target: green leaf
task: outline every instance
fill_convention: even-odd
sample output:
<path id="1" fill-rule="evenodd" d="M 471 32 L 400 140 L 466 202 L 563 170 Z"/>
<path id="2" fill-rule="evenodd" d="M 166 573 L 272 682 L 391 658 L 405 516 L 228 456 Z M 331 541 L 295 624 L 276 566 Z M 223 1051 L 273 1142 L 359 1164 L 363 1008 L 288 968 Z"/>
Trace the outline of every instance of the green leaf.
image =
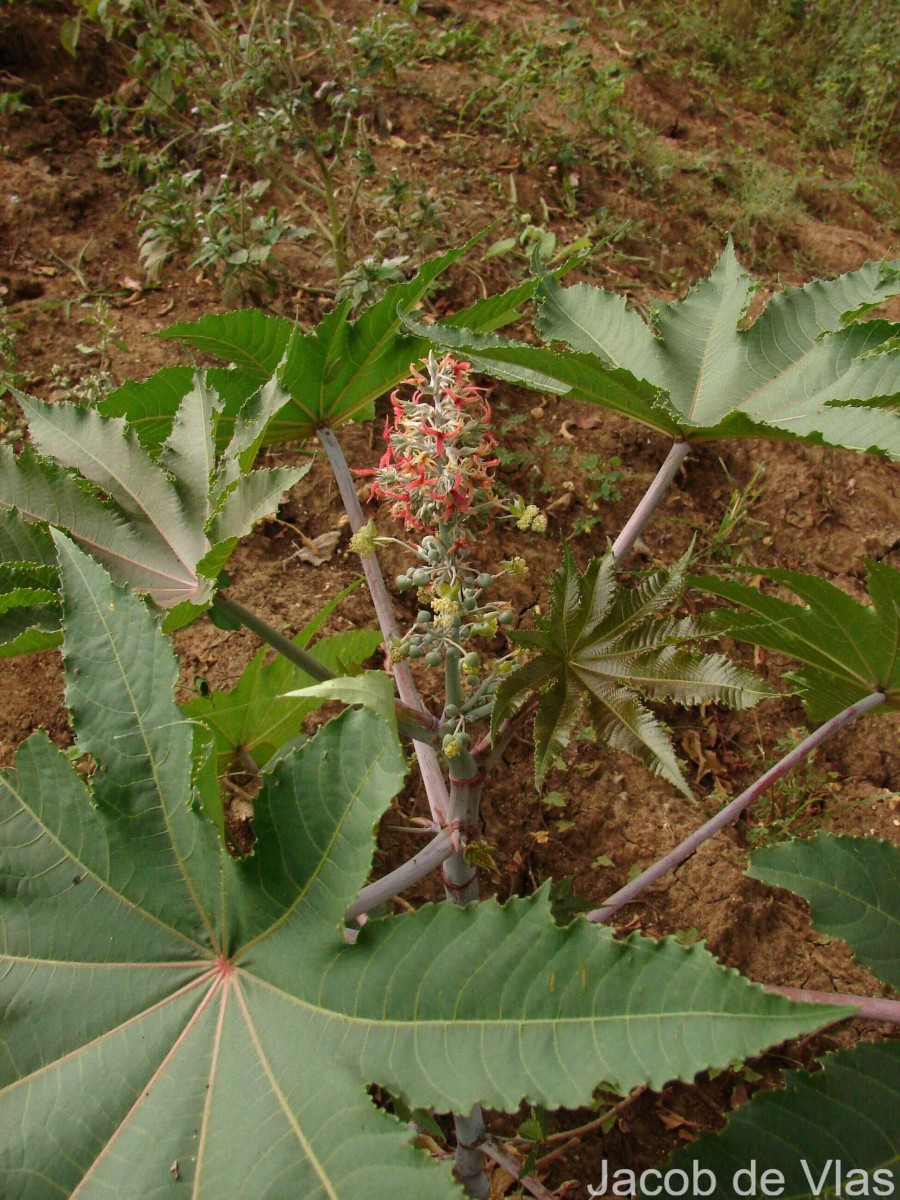
<path id="1" fill-rule="evenodd" d="M 222 403 L 218 393 L 208 385 L 203 376 L 197 375 L 192 387 L 178 407 L 171 431 L 163 446 L 157 463 L 172 477 L 191 527 L 202 531 L 209 517 L 209 492 L 215 464 L 214 425 Z"/>
<path id="2" fill-rule="evenodd" d="M 857 838 L 819 833 L 809 840 L 797 839 L 754 852 L 748 874 L 766 883 L 790 889 L 809 901 L 812 923 L 821 932 L 845 940 L 860 960 L 885 982 L 896 988 L 900 987 L 900 963 L 897 951 L 900 944 L 900 848 L 877 838 Z"/>
<path id="3" fill-rule="evenodd" d="M 62 640 L 56 598 L 35 604 L 13 591 L 0 614 L 0 659 L 24 654 L 35 653 L 58 646 Z"/>
<path id="4" fill-rule="evenodd" d="M 328 313 L 314 329 L 305 333 L 282 318 L 268 317 L 254 310 L 205 317 L 197 323 L 175 325 L 159 336 L 181 340 L 200 350 L 223 357 L 254 374 L 259 383 L 275 375 L 291 399 L 270 422 L 264 438 L 268 444 L 310 438 L 321 425 L 334 425 L 371 418 L 375 399 L 407 377 L 410 365 L 428 350 L 429 342 L 401 334 L 398 307 L 407 310 L 418 304 L 435 281 L 477 241 L 478 237 L 424 264 L 412 280 L 389 287 L 380 300 L 351 321 L 349 300 Z M 502 294 L 481 300 L 450 320 L 470 324 L 477 329 L 493 329 L 516 318 L 519 305 L 533 294 L 535 283 L 530 281 Z"/>
<path id="5" fill-rule="evenodd" d="M 16 459 L 9 447 L 0 447 L 0 555 L 46 564 L 48 540 L 40 531 L 44 523 L 65 529 L 121 579 L 171 613 L 170 628 L 185 623 L 203 611 L 215 589 L 215 581 L 237 542 L 258 519 L 275 508 L 281 495 L 307 472 L 310 466 L 248 473 L 264 422 L 283 400 L 274 388 L 265 389 L 237 414 L 234 436 L 220 462 L 216 459 L 214 435 L 221 404 L 218 394 L 200 374 L 178 404 L 172 424 L 156 459 L 152 458 L 129 423 L 76 405 L 48 404 L 17 393 L 40 458 L 29 449 Z M 55 637 L 59 622 L 50 611 L 44 618 L 31 613 L 38 598 L 23 595 L 16 580 L 0 578 L 0 586 L 13 596 L 0 632 L 7 653 L 39 648 Z"/>
<path id="6" fill-rule="evenodd" d="M 159 603 L 174 602 L 197 593 L 200 583 L 195 572 L 181 560 L 152 526 L 141 522 L 132 523 L 112 502 L 102 500 L 55 464 L 39 460 L 27 449 L 16 459 L 9 447 L 0 447 L 0 509 L 13 510 L 25 521 L 40 521 L 71 531 L 78 540 L 121 578 L 152 595 Z M 172 487 L 164 476 L 160 484 L 165 490 Z"/>
<path id="7" fill-rule="evenodd" d="M 751 1101 L 729 1115 L 726 1128 L 719 1134 L 706 1133 L 671 1157 L 666 1167 L 688 1172 L 689 1179 L 695 1169 L 707 1169 L 718 1185 L 709 1192 L 710 1176 L 698 1176 L 710 1200 L 734 1200 L 736 1172 L 745 1171 L 736 1181 L 744 1194 L 758 1196 L 763 1170 L 781 1173 L 782 1179 L 770 1174 L 766 1180 L 770 1195 L 779 1195 L 785 1200 L 805 1200 L 814 1196 L 895 1195 L 900 1141 L 896 1117 L 900 1104 L 900 1042 L 861 1045 L 820 1059 L 822 1069 L 816 1072 L 792 1071 L 785 1073 L 785 1089 L 758 1091 Z M 752 1186 L 750 1172 L 755 1161 L 756 1186 Z"/>
<path id="8" fill-rule="evenodd" d="M 0 659 L 56 647 L 61 641 L 57 566 L 53 543 L 47 531 L 38 526 L 30 526 L 20 519 L 15 509 L 0 511 Z"/>
<path id="9" fill-rule="evenodd" d="M 231 437 L 224 449 L 217 473 L 216 491 L 219 496 L 240 475 L 250 470 L 262 445 L 268 423 L 289 401 L 289 396 L 274 377 L 256 390 L 236 414 Z"/>
<path id="10" fill-rule="evenodd" d="M 187 715 L 201 721 L 211 729 L 215 738 L 219 774 L 227 772 L 240 747 L 260 766 L 265 765 L 278 747 L 299 733 L 306 716 L 324 703 L 324 699 L 310 698 L 302 701 L 285 699 L 285 691 L 314 682 L 307 674 L 280 655 L 274 656 L 264 647 L 245 669 L 233 688 L 189 701 L 182 708 Z M 311 652 L 323 665 L 336 672 L 348 672 L 357 668 L 376 651 L 382 640 L 380 632 L 372 630 L 350 630 L 318 641 L 311 648 Z M 292 640 L 300 649 L 307 649 L 322 624 L 355 585 L 353 585 L 328 602 Z"/>
<path id="11" fill-rule="evenodd" d="M 566 353 L 443 323 L 427 325 L 406 317 L 403 325 L 417 336 L 466 358 L 475 369 L 540 392 L 560 394 L 604 407 L 678 438 L 682 436 L 677 413 L 668 406 L 664 394 L 658 388 L 626 370 L 600 364 L 592 354 Z"/>
<path id="12" fill-rule="evenodd" d="M 546 887 L 535 897 L 467 906 L 440 905 L 365 925 L 352 947 L 342 937 L 342 916 L 371 869 L 374 825 L 404 781 L 399 744 L 371 711 L 347 710 L 271 770 L 255 802 L 255 854 L 238 862 L 228 855 L 214 827 L 191 803 L 191 729 L 172 699 L 178 664 L 150 611 L 69 541 L 57 534 L 65 611 L 67 693 L 80 747 L 97 765 L 88 783 L 42 733 L 20 746 L 14 768 L 0 775 L 0 834 L 5 859 L 1 988 L 6 1038 L 0 1064 L 0 1191 L 11 1200 L 40 1200 L 49 1195 L 109 1195 L 121 1200 L 188 1195 L 229 1200 L 268 1196 L 425 1200 L 462 1195 L 446 1167 L 411 1149 L 407 1129 L 374 1106 L 366 1088 L 375 1081 L 411 1106 L 468 1112 L 475 1101 L 514 1111 L 523 1097 L 546 1106 L 587 1105 L 600 1078 L 623 1091 L 719 1066 L 843 1016 L 845 1010 L 794 1004 L 719 966 L 705 950 L 633 935 L 623 940 L 580 919 L 564 929 L 554 925 Z"/>
<path id="13" fill-rule="evenodd" d="M 311 461 L 298 468 L 281 468 L 261 469 L 240 477 L 222 501 L 209 523 L 208 534 L 214 547 L 231 539 L 238 539 L 251 532 L 254 524 L 265 516 L 277 510 L 281 498 L 295 484 L 307 474 L 312 465 Z M 214 565 L 204 564 L 209 576 L 216 575 L 225 567 L 223 561 Z"/>
<path id="14" fill-rule="evenodd" d="M 193 368 L 184 366 L 163 368 L 143 382 L 127 381 L 100 402 L 96 409 L 102 416 L 117 417 L 125 416 L 147 451 L 152 454 L 159 449 L 170 434 L 177 408 L 194 385 L 196 373 Z M 254 393 L 258 392 L 261 382 L 258 373 L 240 368 L 216 368 L 204 372 L 207 384 L 217 392 L 222 402 L 222 410 L 216 426 L 217 447 L 222 450 L 227 443 L 237 414 Z"/>
<path id="15" fill-rule="evenodd" d="M 6 509 L 0 506 L 0 563 L 25 563 L 41 565 L 52 570 L 54 576 L 56 575 L 57 559 L 52 538 L 46 528 L 39 525 L 29 524 L 19 518 L 16 508 Z"/>
<path id="16" fill-rule="evenodd" d="M 267 315 L 256 309 L 245 309 L 222 314 L 210 314 L 193 323 L 176 323 L 156 335 L 164 339 L 176 339 L 192 346 L 202 353 L 225 359 L 252 375 L 258 385 L 273 376 L 283 356 L 294 329 L 293 323 L 285 318 Z"/>
<path id="17" fill-rule="evenodd" d="M 192 751 L 193 768 L 192 783 L 192 796 L 194 802 L 206 819 L 214 825 L 220 838 L 224 841 L 226 836 L 224 807 L 217 768 L 216 741 L 212 730 L 199 722 L 194 725 Z"/>
<path id="18" fill-rule="evenodd" d="M 330 679 L 284 693 L 285 698 L 316 698 L 324 701 L 337 700 L 347 705 L 359 705 L 378 715 L 389 727 L 395 737 L 397 732 L 395 698 L 392 680 L 383 671 L 367 671 L 357 676 Z"/>
<path id="19" fill-rule="evenodd" d="M 876 712 L 900 707 L 900 572 L 883 562 L 867 562 L 870 605 L 862 605 L 837 587 L 817 577 L 783 569 L 753 571 L 794 592 L 804 603 L 799 605 L 763 593 L 756 588 L 708 576 L 691 578 L 691 585 L 731 601 L 747 611 L 719 610 L 709 618 L 711 626 L 720 632 L 788 655 L 808 665 L 788 676 L 798 688 L 811 721 L 818 724 L 876 691 L 884 691 L 887 700 Z"/>
<path id="20" fill-rule="evenodd" d="M 587 713 L 598 737 L 615 749 L 626 750 L 690 795 L 666 730 L 641 700 L 673 698 L 686 705 L 718 700 L 736 707 L 748 707 L 769 694 L 756 678 L 720 655 L 705 656 L 684 648 L 684 643 L 709 636 L 706 621 L 660 619 L 659 612 L 673 605 L 682 591 L 688 555 L 669 572 L 658 572 L 627 592 L 618 590 L 613 553 L 592 561 L 582 576 L 577 570 L 570 549 L 564 545 L 562 565 L 551 578 L 549 614 L 538 619 L 538 632 L 514 632 L 511 639 L 533 652 L 530 658 L 503 679 L 498 689 L 493 714 L 493 729 L 530 694 L 538 698 L 535 721 L 536 779 L 538 786 Z"/>
<path id="21" fill-rule="evenodd" d="M 570 349 L 557 352 L 435 325 L 428 334 L 434 342 L 465 352 L 478 367 L 505 379 L 612 408 L 670 436 L 695 442 L 727 437 L 774 438 L 820 442 L 900 456 L 900 420 L 891 407 L 900 392 L 900 346 L 896 345 L 897 326 L 881 321 L 857 322 L 857 317 L 900 291 L 900 273 L 891 264 L 872 263 L 832 281 L 818 281 L 777 294 L 750 326 L 743 325 L 756 284 L 737 262 L 731 241 L 709 278 L 698 284 L 684 300 L 654 305 L 650 326 L 619 296 L 581 283 L 564 289 L 536 258 L 533 265 L 540 278 L 538 330 L 546 342 L 563 342 Z"/>

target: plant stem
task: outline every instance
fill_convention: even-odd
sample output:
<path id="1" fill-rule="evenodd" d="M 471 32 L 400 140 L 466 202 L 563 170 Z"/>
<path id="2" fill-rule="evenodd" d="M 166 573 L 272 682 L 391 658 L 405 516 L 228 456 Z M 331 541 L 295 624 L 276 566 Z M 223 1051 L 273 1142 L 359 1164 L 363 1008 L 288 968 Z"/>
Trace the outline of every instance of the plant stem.
<path id="1" fill-rule="evenodd" d="M 484 775 L 471 753 L 465 751 L 452 760 L 448 820 L 461 832 L 464 841 L 477 835 L 481 794 L 483 789 Z M 460 906 L 479 900 L 477 869 L 466 861 L 463 850 L 458 849 L 442 865 L 442 877 L 448 898 Z"/>
<path id="2" fill-rule="evenodd" d="M 356 491 L 356 486 L 340 445 L 331 429 L 327 427 L 319 427 L 317 435 L 328 457 L 353 533 L 357 533 L 366 523 Z M 401 636 L 376 554 L 361 556 L 361 563 L 380 627 L 386 643 Z M 401 699 L 411 707 L 421 707 L 421 703 L 407 663 L 401 662 L 394 665 L 394 673 Z"/>
<path id="3" fill-rule="evenodd" d="M 479 1105 L 475 1105 L 468 1116 L 464 1117 L 457 1114 L 453 1116 L 457 1142 L 454 1173 L 462 1184 L 467 1195 L 477 1200 L 490 1200 L 490 1186 L 484 1167 L 484 1154 L 483 1145 L 486 1133 L 481 1109 Z"/>
<path id="4" fill-rule="evenodd" d="M 817 729 L 780 760 L 734 800 L 669 853 L 607 899 L 601 907 L 587 914 L 587 920 L 605 922 L 621 908 L 632 901 L 662 876 L 692 855 L 702 843 L 729 824 L 773 783 L 788 773 L 813 750 L 844 727 L 884 702 L 885 696 L 880 692 L 875 692 L 845 709 Z"/>
<path id="5" fill-rule="evenodd" d="M 502 722 L 493 741 L 489 731 L 473 750 L 473 755 L 480 764 L 482 772 L 488 772 L 499 760 L 509 743 L 527 719 L 537 710 L 539 698 L 534 698 L 529 701 L 516 713 Z"/>
<path id="6" fill-rule="evenodd" d="M 543 1186 L 533 1175 L 523 1176 L 519 1175 L 520 1165 L 512 1155 L 505 1152 L 493 1141 L 488 1140 L 483 1143 L 481 1147 L 482 1152 L 493 1160 L 510 1175 L 537 1200 L 555 1200 L 554 1195 Z"/>
<path id="7" fill-rule="evenodd" d="M 680 441 L 674 443 L 662 465 L 638 505 L 618 536 L 613 543 L 612 550 L 617 562 L 621 562 L 631 550 L 668 488 L 691 449 L 690 442 Z"/>
<path id="8" fill-rule="evenodd" d="M 318 168 L 322 183 L 322 191 L 329 217 L 331 250 L 334 257 L 336 275 L 340 279 L 350 269 L 346 249 L 345 226 L 341 219 L 336 197 L 331 169 L 325 157 L 318 149 L 311 140 L 307 140 L 306 148 Z"/>
<path id="9" fill-rule="evenodd" d="M 415 750 L 433 819 L 441 826 L 458 821 L 464 831 L 474 810 L 476 820 L 482 780 L 478 765 L 467 751 L 457 761 L 458 774 L 448 794 L 437 756 L 431 747 L 416 741 Z M 481 1109 L 477 1104 L 468 1116 L 453 1115 L 457 1139 L 456 1172 L 468 1195 L 478 1200 L 488 1200 L 489 1185 L 484 1166 L 484 1158 L 479 1146 L 485 1134 Z M 350 469 L 332 429 L 324 426 L 317 429 L 317 435 L 328 457 L 354 534 L 366 524 Z M 400 633 L 376 554 L 361 556 L 362 565 L 381 629 L 387 644 Z M 448 900 L 464 905 L 478 898 L 476 873 L 458 851 L 449 857 L 442 872 Z M 395 676 L 401 699 L 412 708 L 419 709 L 423 706 L 407 663 L 402 662 L 395 665 Z"/>
<path id="10" fill-rule="evenodd" d="M 468 1118 L 453 1114 L 457 1142 L 455 1173 L 463 1185 L 467 1195 L 478 1200 L 488 1200 L 491 1188 L 484 1168 L 484 1158 L 481 1144 L 486 1136 L 481 1107 L 475 1104 Z M 477 831 L 478 814 L 484 776 L 472 754 L 466 750 L 452 760 L 450 783 L 450 799 L 448 816 L 467 838 Z M 450 902 L 462 906 L 479 900 L 478 870 L 467 862 L 463 850 L 456 850 L 442 865 L 441 872 L 447 898 Z"/>
<path id="11" fill-rule="evenodd" d="M 286 637 L 266 621 L 220 590 L 216 595 L 216 605 L 229 616 L 238 621 L 311 677 L 320 682 L 336 678 L 335 674 L 307 651 Z M 398 727 L 407 737 L 433 745 L 437 745 L 437 738 L 434 732 L 437 722 L 436 718 L 420 706 L 410 706 L 401 702 L 396 705 Z"/>
<path id="12" fill-rule="evenodd" d="M 358 532 L 365 522 L 352 476 L 342 450 L 332 430 L 324 426 L 317 430 L 318 437 L 329 459 L 353 533 Z M 436 752 L 430 747 L 416 741 L 415 750 L 432 817 L 439 826 L 446 824 L 446 814 L 449 809 L 449 798 Z M 360 559 L 386 645 L 400 634 L 376 555 L 365 555 Z M 417 710 L 424 708 L 406 661 L 395 664 L 394 674 L 401 700 L 409 707 Z"/>
<path id="13" fill-rule="evenodd" d="M 315 658 L 307 651 L 282 634 L 262 618 L 222 591 L 216 592 L 215 603 L 218 608 L 247 628 L 314 679 L 319 683 L 336 677 L 334 673 Z"/>
<path id="14" fill-rule="evenodd" d="M 345 920 L 348 924 L 359 916 L 370 911 L 412 885 L 435 869 L 454 853 L 453 837 L 454 829 L 443 829 L 416 855 L 387 875 L 363 888 L 357 899 L 346 911 Z"/>
<path id="15" fill-rule="evenodd" d="M 456 826 L 466 840 L 477 833 L 479 808 L 484 776 L 474 755 L 466 747 L 451 761 L 448 821 Z M 477 869 L 466 862 L 463 851 L 457 846 L 456 852 L 442 865 L 442 876 L 448 898 L 461 906 L 478 900 Z M 445 705 L 459 708 L 462 704 L 461 652 L 451 648 L 445 654 Z M 453 640 L 458 640 L 460 623 L 457 619 L 452 631 Z"/>
<path id="16" fill-rule="evenodd" d="M 767 992 L 780 994 L 794 1000 L 803 1002 L 849 1006 L 858 1011 L 848 1014 L 847 1020 L 856 1017 L 900 1024 L 900 1001 L 871 997 L 862 997 L 848 994 L 824 992 L 774 985 L 763 985 Z"/>
<path id="17" fill-rule="evenodd" d="M 453 1113 L 456 1138 L 455 1172 L 468 1196 L 483 1200 L 490 1196 L 490 1187 L 485 1170 L 483 1153 L 480 1147 L 486 1135 L 481 1108 L 476 1104 L 467 1118 Z M 451 762 L 448 820 L 467 838 L 477 831 L 478 813 L 484 777 L 476 760 L 468 749 L 463 749 Z M 455 851 L 442 865 L 441 872 L 447 899 L 460 907 L 479 899 L 477 869 L 466 862 L 464 852 L 457 844 Z M 451 648 L 445 656 L 445 699 L 447 704 L 460 705 L 462 701 L 461 654 Z M 459 635 L 459 624 L 457 620 L 452 633 L 456 639 Z"/>

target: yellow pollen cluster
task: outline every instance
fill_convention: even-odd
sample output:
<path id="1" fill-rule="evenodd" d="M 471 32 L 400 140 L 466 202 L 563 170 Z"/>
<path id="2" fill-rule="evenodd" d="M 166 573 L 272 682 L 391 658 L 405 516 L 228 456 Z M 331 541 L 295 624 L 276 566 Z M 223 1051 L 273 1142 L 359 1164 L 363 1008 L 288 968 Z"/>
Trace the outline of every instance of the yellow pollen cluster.
<path id="1" fill-rule="evenodd" d="M 431 607 L 435 614 L 435 627 L 442 629 L 450 629 L 462 611 L 458 602 L 450 597 L 439 597 L 431 600 Z"/>

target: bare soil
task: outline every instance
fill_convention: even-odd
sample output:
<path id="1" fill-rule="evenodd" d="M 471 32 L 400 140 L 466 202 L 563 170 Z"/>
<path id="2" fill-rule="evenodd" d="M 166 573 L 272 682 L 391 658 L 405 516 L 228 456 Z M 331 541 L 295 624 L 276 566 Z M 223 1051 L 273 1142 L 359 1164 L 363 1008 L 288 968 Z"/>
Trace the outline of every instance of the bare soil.
<path id="1" fill-rule="evenodd" d="M 177 347 L 151 336 L 166 325 L 230 307 L 214 284 L 182 266 L 168 271 L 160 287 L 144 287 L 130 198 L 134 182 L 97 164 L 108 145 L 91 115 L 92 101 L 124 82 L 100 40 L 88 30 L 75 60 L 61 49 L 57 33 L 65 11 L 26 7 L 0 18 L 0 90 L 18 90 L 30 108 L 0 120 L 0 291 L 18 330 L 18 367 L 27 390 L 54 399 L 53 365 L 76 377 L 97 362 L 76 348 L 91 337 L 84 302 L 106 296 L 126 350 L 110 351 L 113 378 L 144 378 L 162 365 L 184 360 Z M 533 789 L 531 751 L 525 740 L 512 744 L 484 799 L 484 836 L 496 854 L 498 893 L 528 892 L 547 878 L 567 879 L 587 907 L 595 905 L 690 832 L 775 759 L 779 738 L 805 721 L 798 701 L 786 696 L 747 714 L 693 710 L 667 713 L 693 774 L 696 800 L 688 801 L 633 762 L 582 741 L 569 768 L 552 773 L 548 789 L 564 794 L 565 807 L 549 808 Z M 865 557 L 900 564 L 900 485 L 896 465 L 815 447 L 747 442 L 703 448 L 692 455 L 628 566 L 669 565 L 697 533 L 702 546 L 759 469 L 746 515 L 717 553 L 727 561 L 784 566 L 819 573 L 862 598 Z M 375 146 L 380 173 L 396 166 L 453 194 L 440 245 L 452 246 L 502 213 L 509 176 L 524 204 L 545 196 L 559 238 L 576 238 L 590 212 L 640 216 L 640 230 L 597 252 L 593 277 L 640 300 L 671 295 L 708 271 L 727 234 L 727 210 L 697 173 L 676 173 L 664 197 L 635 195 L 625 168 L 583 170 L 576 213 L 565 213 L 546 165 L 527 167 L 516 147 L 485 137 L 464 153 L 421 98 L 401 92 L 381 98 L 390 132 Z M 525 553 L 532 577 L 511 597 L 522 612 L 541 598 L 565 537 L 582 566 L 625 521 L 668 449 L 665 440 L 607 414 L 588 412 L 556 399 L 493 386 L 491 402 L 513 459 L 501 478 L 550 512 L 550 535 L 524 543 L 507 530 L 478 540 L 484 564 Z M 728 965 L 761 982 L 880 996 L 886 989 L 843 947 L 812 930 L 804 902 L 744 876 L 748 844 L 758 833 L 759 813 L 708 842 L 688 863 L 619 915 L 618 922 L 655 936 L 687 930 Z M 871 1023 L 851 1021 L 752 1063 L 763 1079 L 750 1083 L 734 1072 L 636 1096 L 607 1136 L 595 1131 L 577 1140 L 539 1172 L 557 1195 L 583 1195 L 604 1157 L 612 1168 L 659 1165 L 677 1144 L 721 1123 L 729 1109 L 791 1065 L 808 1064 L 824 1050 L 887 1032 Z M 236 553 L 230 567 L 233 594 L 290 633 L 359 574 L 336 491 L 322 460 Z M 811 186 L 803 211 L 775 231 L 759 230 L 738 247 L 744 261 L 770 284 L 841 271 L 896 251 L 896 233 L 845 191 Z M 900 825 L 898 721 L 883 717 L 851 728 L 828 744 L 815 763 L 815 801 L 797 827 L 897 838 Z M 659 71 L 629 76 L 626 100 L 673 153 L 698 153 L 762 134 L 785 166 L 794 167 L 807 153 L 780 117 L 712 106 L 691 79 L 670 77 Z M 57 653 L 0 662 L 0 758 L 7 763 L 19 742 L 40 725 L 63 745 L 70 738 Z M 254 638 L 200 622 L 176 636 L 185 699 L 201 676 L 214 689 L 231 685 L 257 648 Z M 272 305 L 311 324 L 329 304 L 308 286 L 334 286 L 322 258 L 302 247 L 288 263 L 286 284 Z M 432 310 L 445 312 L 508 284 L 523 265 L 475 257 L 453 274 Z M 413 787 L 384 818 L 378 873 L 409 854 L 412 839 L 394 828 L 427 810 Z M 492 7 L 455 0 L 434 21 L 464 16 L 526 24 L 547 6 L 517 1 Z M 620 497 L 594 510 L 581 460 L 621 458 Z M 380 454 L 377 422 L 342 434 L 352 466 L 367 466 Z M 360 588 L 342 605 L 329 630 L 375 623 L 366 596 Z M 303 540 L 340 532 L 333 556 L 316 567 L 296 557 Z M 341 10 L 341 20 L 369 19 L 379 6 L 362 0 Z M 850 179 L 853 164 L 838 151 L 827 162 L 831 179 Z M 587 1112 L 552 1116 L 551 1129 L 575 1128 L 595 1115 Z M 755 665 L 776 686 L 784 662 L 757 654 Z M 454 71 L 443 63 L 433 83 L 452 95 Z M 575 521 L 595 515 L 601 521 L 589 535 L 576 535 Z M 406 901 L 437 896 L 435 881 L 425 881 Z M 359 251 L 368 253 L 367 228 L 359 228 Z M 498 1117 L 496 1129 L 510 1133 L 515 1123 Z M 541 429 L 553 435 L 548 446 L 535 441 Z M 507 1193 L 497 1172 L 496 1195 Z"/>

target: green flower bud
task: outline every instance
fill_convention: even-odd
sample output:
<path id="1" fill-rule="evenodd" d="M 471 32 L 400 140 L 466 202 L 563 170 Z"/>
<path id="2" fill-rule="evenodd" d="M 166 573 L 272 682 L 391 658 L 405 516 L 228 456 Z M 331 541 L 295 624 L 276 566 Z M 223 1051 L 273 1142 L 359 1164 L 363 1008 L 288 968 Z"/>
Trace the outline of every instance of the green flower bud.
<path id="1" fill-rule="evenodd" d="M 392 663 L 396 663 L 404 661 L 409 656 L 409 644 L 400 640 L 394 640 L 390 642 L 389 651 L 389 658 Z"/>

